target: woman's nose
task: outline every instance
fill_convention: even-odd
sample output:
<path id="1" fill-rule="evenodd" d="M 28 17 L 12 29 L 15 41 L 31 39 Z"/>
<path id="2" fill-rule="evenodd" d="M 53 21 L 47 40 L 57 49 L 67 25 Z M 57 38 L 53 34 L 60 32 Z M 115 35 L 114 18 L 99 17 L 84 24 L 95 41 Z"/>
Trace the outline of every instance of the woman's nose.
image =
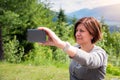
<path id="1" fill-rule="evenodd" d="M 79 31 L 77 31 L 76 33 L 76 37 L 77 36 L 81 35 Z"/>

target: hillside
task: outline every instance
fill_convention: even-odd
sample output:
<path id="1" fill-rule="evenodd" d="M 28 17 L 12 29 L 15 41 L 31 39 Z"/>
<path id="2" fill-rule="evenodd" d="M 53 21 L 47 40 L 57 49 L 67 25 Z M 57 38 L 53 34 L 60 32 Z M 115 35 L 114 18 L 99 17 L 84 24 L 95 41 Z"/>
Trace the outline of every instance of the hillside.
<path id="1" fill-rule="evenodd" d="M 105 23 L 109 25 L 110 32 L 116 31 L 120 30 L 120 10 L 119 10 L 120 8 L 120 4 L 116 4 L 114 5 L 106 6 L 94 8 L 92 9 L 86 9 L 88 8 L 81 9 L 77 11 L 67 14 L 66 14 L 68 18 L 74 17 L 78 19 L 86 16 L 92 16 L 98 19 L 98 21 L 99 19 L 100 21 L 103 16 Z"/>
<path id="2" fill-rule="evenodd" d="M 100 20 L 102 16 L 103 18 L 104 16 L 105 21 L 109 23 L 109 22 L 113 22 L 110 24 L 117 23 L 115 22 L 120 23 L 120 9 L 119 11 L 120 7 L 120 4 L 116 4 L 116 5 L 105 6 L 103 7 L 99 7 L 91 9 L 86 9 L 88 8 L 82 9 L 81 9 L 77 11 L 67 14 L 66 15 L 70 17 L 74 17 L 79 18 L 86 16 L 93 16 Z"/>

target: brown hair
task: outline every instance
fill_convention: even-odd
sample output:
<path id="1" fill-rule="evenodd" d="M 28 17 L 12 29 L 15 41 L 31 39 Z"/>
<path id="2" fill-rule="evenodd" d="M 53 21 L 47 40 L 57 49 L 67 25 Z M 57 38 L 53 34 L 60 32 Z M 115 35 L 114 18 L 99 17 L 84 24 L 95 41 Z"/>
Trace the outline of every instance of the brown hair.
<path id="1" fill-rule="evenodd" d="M 74 38 L 76 39 L 75 35 L 76 33 L 76 28 L 79 27 L 77 26 L 81 24 L 84 25 L 87 30 L 93 37 L 94 38 L 90 41 L 93 43 L 97 43 L 96 42 L 101 39 L 102 35 L 101 34 L 101 30 L 100 23 L 93 17 L 86 17 L 79 19 L 76 23 L 74 27 Z"/>

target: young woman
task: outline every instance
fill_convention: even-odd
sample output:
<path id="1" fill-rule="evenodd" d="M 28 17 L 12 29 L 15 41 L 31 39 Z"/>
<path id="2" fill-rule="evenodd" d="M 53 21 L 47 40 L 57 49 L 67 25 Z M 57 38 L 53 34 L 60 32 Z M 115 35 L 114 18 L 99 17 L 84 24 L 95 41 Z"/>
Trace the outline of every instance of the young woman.
<path id="1" fill-rule="evenodd" d="M 86 17 L 79 19 L 76 23 L 74 29 L 74 37 L 77 44 L 78 45 L 73 46 L 69 44 L 69 42 L 62 41 L 59 37 L 57 37 L 55 33 L 49 29 L 45 27 L 39 27 L 38 29 L 46 31 L 48 37 L 48 41 L 46 41 L 45 43 L 41 43 L 39 44 L 46 45 L 55 46 L 59 48 L 63 49 L 64 52 L 67 53 L 72 60 L 70 66 L 69 70 L 70 74 L 70 80 L 103 80 L 105 78 L 107 62 L 107 55 L 105 51 L 100 47 L 95 45 L 96 42 L 101 39 L 102 36 L 100 24 L 94 17 Z"/>

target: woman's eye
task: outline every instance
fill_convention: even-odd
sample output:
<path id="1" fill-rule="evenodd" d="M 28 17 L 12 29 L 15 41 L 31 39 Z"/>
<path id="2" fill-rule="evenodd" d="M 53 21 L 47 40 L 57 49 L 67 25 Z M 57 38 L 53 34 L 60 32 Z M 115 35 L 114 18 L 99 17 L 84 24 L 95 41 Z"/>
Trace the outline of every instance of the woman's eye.
<path id="1" fill-rule="evenodd" d="M 76 30 L 76 32 L 86 32 L 83 30 Z"/>
<path id="2" fill-rule="evenodd" d="M 80 32 L 84 32 L 84 30 L 80 30 Z"/>

